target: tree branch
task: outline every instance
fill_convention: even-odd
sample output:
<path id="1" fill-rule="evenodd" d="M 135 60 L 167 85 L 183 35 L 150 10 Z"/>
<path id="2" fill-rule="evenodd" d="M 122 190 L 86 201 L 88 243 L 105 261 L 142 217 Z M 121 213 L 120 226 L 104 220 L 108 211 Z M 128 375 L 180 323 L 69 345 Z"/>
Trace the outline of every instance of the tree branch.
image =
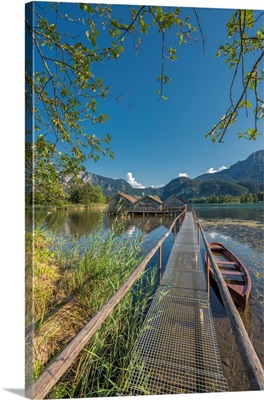
<path id="1" fill-rule="evenodd" d="M 194 10 L 195 14 L 199 29 L 200 33 L 202 37 L 203 45 L 203 52 L 205 55 L 205 40 L 202 28 L 200 22 L 197 10 L 196 9 L 195 7 Z"/>
<path id="2" fill-rule="evenodd" d="M 221 143 L 224 136 L 229 125 L 235 114 L 236 113 L 240 103 L 242 100 L 245 94 L 253 74 L 256 70 L 261 60 L 264 56 L 264 51 L 263 51 L 260 56 L 255 63 L 245 83 L 245 85 L 241 95 L 235 106 L 229 116 L 227 124 L 224 129 L 219 140 L 220 144 Z"/>
<path id="3" fill-rule="evenodd" d="M 141 6 L 140 10 L 138 12 L 135 16 L 130 25 L 125 29 L 126 28 L 122 28 L 126 30 L 125 31 L 119 38 L 120 41 L 122 39 L 124 35 L 128 33 L 135 22 L 143 10 L 146 6 Z M 119 28 L 120 30 L 120 27 Z"/>

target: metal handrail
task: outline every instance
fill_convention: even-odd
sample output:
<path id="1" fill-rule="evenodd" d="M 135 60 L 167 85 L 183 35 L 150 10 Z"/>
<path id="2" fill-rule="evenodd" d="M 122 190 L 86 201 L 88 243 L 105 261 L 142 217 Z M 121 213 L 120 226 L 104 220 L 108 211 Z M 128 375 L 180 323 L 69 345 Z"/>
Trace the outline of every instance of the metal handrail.
<path id="1" fill-rule="evenodd" d="M 215 277 L 221 296 L 224 306 L 231 323 L 232 328 L 240 353 L 245 368 L 253 390 L 264 390 L 264 371 L 253 346 L 249 338 L 243 322 L 230 294 L 222 275 L 215 261 L 213 254 L 209 247 L 206 237 L 194 210 L 193 211 L 193 217 L 203 238 L 204 243 Z M 209 267 L 207 262 L 207 273 L 209 276 Z"/>
<path id="2" fill-rule="evenodd" d="M 176 217 L 168 230 L 144 259 L 123 285 L 118 290 L 102 307 L 97 313 L 81 330 L 62 351 L 30 386 L 26 388 L 26 396 L 33 399 L 43 399 L 53 387 L 70 366 L 87 343 L 93 336 L 112 311 L 136 281 L 147 264 L 155 254 L 162 244 L 172 231 L 173 230 L 176 235 L 175 225 L 177 221 L 185 217 L 186 209 L 180 215 Z"/>

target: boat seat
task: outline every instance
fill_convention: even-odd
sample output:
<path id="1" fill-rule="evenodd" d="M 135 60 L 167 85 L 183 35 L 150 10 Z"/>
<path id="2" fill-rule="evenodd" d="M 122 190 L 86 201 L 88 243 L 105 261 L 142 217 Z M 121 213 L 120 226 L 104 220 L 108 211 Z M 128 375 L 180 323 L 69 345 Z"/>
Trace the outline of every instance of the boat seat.
<path id="1" fill-rule="evenodd" d="M 222 275 L 226 275 L 241 276 L 245 276 L 245 273 L 240 271 L 221 271 Z"/>
<path id="2" fill-rule="evenodd" d="M 223 261 L 217 260 L 217 264 L 220 265 L 237 265 L 237 263 L 235 262 Z"/>

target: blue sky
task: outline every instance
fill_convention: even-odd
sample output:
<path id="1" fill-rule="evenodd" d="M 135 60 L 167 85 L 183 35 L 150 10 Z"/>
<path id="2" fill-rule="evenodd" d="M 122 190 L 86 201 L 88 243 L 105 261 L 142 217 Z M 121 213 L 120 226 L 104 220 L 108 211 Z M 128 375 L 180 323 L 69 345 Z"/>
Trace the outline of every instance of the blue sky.
<path id="1" fill-rule="evenodd" d="M 253 152 L 263 147 L 263 139 L 259 138 L 255 143 L 244 139 L 237 140 L 237 132 L 250 126 L 250 119 L 242 114 L 234 127 L 227 132 L 223 143 L 213 143 L 205 135 L 224 113 L 229 104 L 229 87 L 233 72 L 225 63 L 223 58 L 214 57 L 219 46 L 226 43 L 228 39 L 225 24 L 232 14 L 232 9 L 197 8 L 205 40 L 205 55 L 203 52 L 201 36 L 197 33 L 198 43 L 193 41 L 177 47 L 177 60 L 173 63 L 168 61 L 165 65 L 165 73 L 173 78 L 171 85 L 164 86 L 164 95 L 168 97 L 168 101 L 161 101 L 155 91 L 160 88 L 157 79 L 161 69 L 161 37 L 152 28 L 148 36 L 144 37 L 139 55 L 135 55 L 132 41 L 118 60 L 112 61 L 95 70 L 111 88 L 113 94 L 122 98 L 120 102 L 109 98 L 99 104 L 98 111 L 109 115 L 111 120 L 102 126 L 89 127 L 89 132 L 102 137 L 107 131 L 113 137 L 111 145 L 116 159 L 102 158 L 96 163 L 90 161 L 85 163 L 86 169 L 90 172 L 113 178 L 122 178 L 146 187 L 165 184 L 182 174 L 193 178 L 209 170 L 218 170 L 223 167 L 228 167 L 239 160 L 245 159 Z M 114 14 L 117 20 L 127 13 L 127 5 L 115 5 Z M 166 46 L 175 43 L 176 39 L 172 32 L 166 35 Z M 187 7 L 182 11 L 195 22 L 193 10 Z M 102 46 L 108 39 L 102 32 L 98 41 Z M 78 5 L 72 4 L 73 9 Z"/>
<path id="2" fill-rule="evenodd" d="M 160 186 L 181 175 L 185 175 L 193 178 L 208 171 L 228 167 L 238 161 L 246 158 L 253 152 L 263 147 L 262 137 L 254 143 L 244 139 L 237 140 L 237 133 L 250 127 L 250 119 L 242 114 L 234 127 L 227 132 L 223 143 L 214 143 L 204 136 L 225 112 L 229 105 L 229 88 L 233 73 L 222 59 L 215 56 L 219 46 L 225 44 L 228 40 L 225 24 L 233 13 L 232 9 L 217 9 L 198 7 L 198 13 L 205 40 L 205 55 L 203 51 L 202 38 L 197 29 L 196 37 L 199 42 L 191 41 L 182 45 L 177 45 L 177 62 L 165 62 L 165 74 L 172 78 L 172 84 L 164 86 L 164 95 L 168 97 L 168 101 L 161 101 L 156 92 L 159 88 L 158 76 L 161 70 L 161 38 L 156 29 L 151 28 L 149 34 L 143 37 L 140 53 L 136 55 L 133 46 L 133 39 L 126 36 L 125 43 L 125 52 L 116 60 L 107 62 L 93 70 L 96 78 L 102 77 L 105 84 L 110 85 L 112 94 L 121 97 L 121 101 L 109 98 L 98 103 L 98 112 L 108 114 L 111 118 L 103 125 L 87 126 L 88 132 L 102 138 L 108 131 L 112 137 L 111 147 L 115 154 L 114 160 L 101 157 L 97 164 L 90 160 L 85 163 L 87 171 L 112 178 L 122 178 L 128 180 L 133 186 Z M 118 20 L 128 13 L 128 5 L 114 5 L 114 17 Z M 167 32 L 165 42 L 165 47 L 175 44 L 177 40 L 174 32 Z M 181 7 L 184 16 L 190 15 L 194 25 L 198 26 L 192 8 Z M 109 36 L 100 29 L 99 45 L 103 47 L 109 42 Z M 78 5 L 73 3 L 68 5 L 68 12 L 75 16 Z"/>

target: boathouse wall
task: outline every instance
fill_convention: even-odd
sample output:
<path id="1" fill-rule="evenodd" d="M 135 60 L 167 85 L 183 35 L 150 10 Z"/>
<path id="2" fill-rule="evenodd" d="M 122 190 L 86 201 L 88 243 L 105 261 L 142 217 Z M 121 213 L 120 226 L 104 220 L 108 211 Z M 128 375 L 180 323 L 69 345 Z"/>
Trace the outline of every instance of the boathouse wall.
<path id="1" fill-rule="evenodd" d="M 184 207 L 185 207 L 186 203 L 185 201 L 176 195 L 173 195 L 171 196 L 163 202 L 163 210 L 165 211 L 174 210 L 175 208 Z"/>
<path id="2" fill-rule="evenodd" d="M 132 196 L 127 195 L 122 193 L 118 193 L 109 200 L 108 204 L 108 208 L 109 212 L 114 213 L 120 212 L 125 210 L 126 211 L 130 211 L 133 209 L 133 205 L 137 200 Z"/>
<path id="3" fill-rule="evenodd" d="M 140 199 L 135 203 L 133 205 L 133 211 L 137 212 L 142 211 L 146 212 L 151 211 L 162 211 L 162 201 L 152 196 L 147 195 L 141 199 Z"/>

